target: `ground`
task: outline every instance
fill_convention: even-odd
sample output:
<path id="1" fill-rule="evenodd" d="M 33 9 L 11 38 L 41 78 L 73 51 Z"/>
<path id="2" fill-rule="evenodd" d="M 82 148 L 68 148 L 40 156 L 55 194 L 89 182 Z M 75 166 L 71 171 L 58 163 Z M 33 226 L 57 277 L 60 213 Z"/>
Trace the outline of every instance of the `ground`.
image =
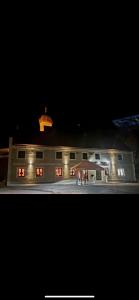
<path id="1" fill-rule="evenodd" d="M 0 189 L 0 194 L 139 194 L 139 183 L 120 183 L 94 184 L 90 184 L 86 186 L 84 186 L 76 185 L 75 181 L 67 180 L 66 181 L 62 181 L 57 183 L 46 184 L 28 185 L 17 185 L 9 187 L 1 188 Z"/>

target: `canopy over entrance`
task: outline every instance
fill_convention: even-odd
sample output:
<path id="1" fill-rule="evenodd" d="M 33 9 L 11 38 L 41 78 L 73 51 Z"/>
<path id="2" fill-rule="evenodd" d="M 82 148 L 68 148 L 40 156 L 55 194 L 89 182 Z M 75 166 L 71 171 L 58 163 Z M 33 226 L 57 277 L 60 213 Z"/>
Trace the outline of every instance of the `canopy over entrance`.
<path id="1" fill-rule="evenodd" d="M 83 161 L 73 166 L 72 169 L 79 170 L 83 169 L 84 170 L 93 170 L 100 171 L 104 170 L 104 168 L 100 166 L 93 162 L 87 161 Z"/>
<path id="2" fill-rule="evenodd" d="M 104 168 L 100 166 L 93 162 L 87 161 L 83 161 L 79 163 L 73 166 L 73 167 L 71 168 L 75 170 L 75 174 L 77 179 L 77 183 L 82 185 L 83 184 L 87 184 L 89 180 L 90 183 L 91 181 L 95 183 L 96 180 L 103 180 L 104 175 L 103 174 Z"/>

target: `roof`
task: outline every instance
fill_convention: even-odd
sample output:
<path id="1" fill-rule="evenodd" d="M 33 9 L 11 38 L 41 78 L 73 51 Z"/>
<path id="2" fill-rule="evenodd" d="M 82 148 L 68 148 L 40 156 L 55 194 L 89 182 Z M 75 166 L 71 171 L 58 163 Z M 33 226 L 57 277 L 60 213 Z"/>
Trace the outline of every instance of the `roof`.
<path id="1" fill-rule="evenodd" d="M 48 127 L 46 131 L 42 132 L 39 132 L 36 136 L 36 134 L 28 136 L 24 134 L 18 134 L 13 140 L 14 144 L 31 144 L 35 145 L 54 146 L 60 146 L 73 147 L 86 148 L 107 149 L 113 149 L 129 151 L 130 149 L 118 138 L 112 133 L 105 133 L 101 132 L 89 133 L 82 132 L 78 133 L 72 132 L 64 132 L 59 131 L 54 128 L 52 128 Z"/>
<path id="2" fill-rule="evenodd" d="M 52 118 L 51 117 L 46 115 L 42 115 L 39 119 L 39 122 L 49 122 L 53 123 L 52 120 Z"/>
<path id="3" fill-rule="evenodd" d="M 87 161 L 83 161 L 79 163 L 72 167 L 72 169 L 82 169 L 91 170 L 95 170 L 100 171 L 105 169 L 93 162 Z"/>

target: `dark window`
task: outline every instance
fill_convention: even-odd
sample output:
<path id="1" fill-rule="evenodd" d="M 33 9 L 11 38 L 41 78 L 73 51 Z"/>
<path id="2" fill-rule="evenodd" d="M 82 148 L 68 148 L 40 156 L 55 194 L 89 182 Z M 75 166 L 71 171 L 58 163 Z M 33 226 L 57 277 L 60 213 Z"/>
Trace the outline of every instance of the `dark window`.
<path id="1" fill-rule="evenodd" d="M 56 159 L 62 159 L 62 152 L 56 152 Z"/>
<path id="2" fill-rule="evenodd" d="M 101 175 L 101 171 L 97 170 L 96 171 L 96 180 L 101 180 L 102 179 Z"/>
<path id="3" fill-rule="evenodd" d="M 118 154 L 118 160 L 123 160 L 123 155 L 122 154 Z"/>
<path id="4" fill-rule="evenodd" d="M 101 165 L 104 166 L 108 166 L 108 163 L 106 162 L 102 162 L 101 160 Z"/>
<path id="5" fill-rule="evenodd" d="M 25 169 L 23 168 L 18 168 L 18 177 L 24 177 L 25 175 Z"/>
<path id="6" fill-rule="evenodd" d="M 74 152 L 70 152 L 70 159 L 75 159 L 75 153 Z"/>
<path id="7" fill-rule="evenodd" d="M 39 177 L 43 176 L 43 168 L 36 168 L 36 176 Z"/>
<path id="8" fill-rule="evenodd" d="M 43 152 L 41 151 L 37 151 L 36 154 L 36 158 L 38 159 L 42 159 L 43 157 Z"/>
<path id="9" fill-rule="evenodd" d="M 25 151 L 18 151 L 18 158 L 25 158 Z"/>
<path id="10" fill-rule="evenodd" d="M 100 154 L 96 153 L 95 154 L 95 159 L 99 159 L 98 160 L 100 159 Z"/>
<path id="11" fill-rule="evenodd" d="M 87 153 L 83 153 L 82 156 L 83 159 L 87 160 Z"/>
<path id="12" fill-rule="evenodd" d="M 59 167 L 55 169 L 55 172 L 56 176 L 62 176 L 62 168 L 59 168 Z"/>

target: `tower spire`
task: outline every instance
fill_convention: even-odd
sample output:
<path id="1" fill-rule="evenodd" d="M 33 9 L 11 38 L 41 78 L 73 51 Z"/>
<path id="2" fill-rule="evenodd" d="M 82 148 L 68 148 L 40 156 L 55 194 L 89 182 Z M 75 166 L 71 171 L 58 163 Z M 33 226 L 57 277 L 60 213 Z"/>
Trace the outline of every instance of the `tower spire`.
<path id="1" fill-rule="evenodd" d="M 40 131 L 44 131 L 44 127 L 48 127 L 46 126 L 51 127 L 52 127 L 53 123 L 52 118 L 51 120 L 51 116 L 50 118 L 46 113 L 47 113 L 47 108 L 45 105 L 45 114 L 44 114 L 39 118 L 40 130 Z"/>

